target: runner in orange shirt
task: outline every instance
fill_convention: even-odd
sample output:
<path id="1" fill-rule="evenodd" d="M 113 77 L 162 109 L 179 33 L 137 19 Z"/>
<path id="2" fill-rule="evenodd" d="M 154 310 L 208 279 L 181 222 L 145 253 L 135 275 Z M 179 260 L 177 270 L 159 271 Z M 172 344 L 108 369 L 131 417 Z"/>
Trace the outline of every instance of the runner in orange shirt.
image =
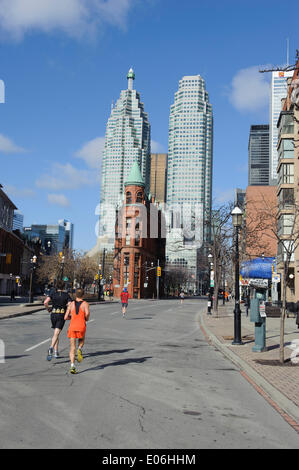
<path id="1" fill-rule="evenodd" d="M 66 312 L 64 319 L 67 320 L 69 319 L 69 315 L 71 312 L 71 320 L 68 331 L 68 336 L 70 340 L 70 358 L 71 364 L 70 373 L 76 374 L 75 362 L 76 340 L 77 338 L 79 341 L 77 352 L 77 361 L 80 362 L 83 360 L 82 349 L 85 341 L 86 325 L 86 321 L 88 321 L 90 316 L 89 304 L 83 300 L 84 293 L 84 289 L 76 289 L 76 299 L 69 306 Z"/>

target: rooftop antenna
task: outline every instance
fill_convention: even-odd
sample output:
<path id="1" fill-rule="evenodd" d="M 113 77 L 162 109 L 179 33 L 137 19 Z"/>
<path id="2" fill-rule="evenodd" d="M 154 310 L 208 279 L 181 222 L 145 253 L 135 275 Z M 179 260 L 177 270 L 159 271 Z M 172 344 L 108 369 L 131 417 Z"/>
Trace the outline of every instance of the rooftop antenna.
<path id="1" fill-rule="evenodd" d="M 287 62 L 286 64 L 288 68 L 289 65 L 289 38 L 286 39 L 287 43 Z"/>

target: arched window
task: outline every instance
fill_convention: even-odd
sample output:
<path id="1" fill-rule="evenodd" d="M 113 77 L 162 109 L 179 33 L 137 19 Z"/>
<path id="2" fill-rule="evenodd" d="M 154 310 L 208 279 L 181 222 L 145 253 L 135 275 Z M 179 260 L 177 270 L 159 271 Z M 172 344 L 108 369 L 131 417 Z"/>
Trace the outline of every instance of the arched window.
<path id="1" fill-rule="evenodd" d="M 128 191 L 126 194 L 126 202 L 127 204 L 131 204 L 132 202 L 132 196 L 131 192 Z"/>
<path id="2" fill-rule="evenodd" d="M 143 195 L 141 191 L 140 190 L 137 194 L 136 202 L 139 203 L 141 203 L 143 200 Z"/>

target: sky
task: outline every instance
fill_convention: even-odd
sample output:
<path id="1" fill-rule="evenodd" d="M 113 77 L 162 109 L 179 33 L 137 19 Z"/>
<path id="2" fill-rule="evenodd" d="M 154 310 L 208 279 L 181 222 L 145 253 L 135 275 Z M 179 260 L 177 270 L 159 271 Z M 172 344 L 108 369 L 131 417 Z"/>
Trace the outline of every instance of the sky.
<path id="1" fill-rule="evenodd" d="M 287 38 L 290 46 L 290 64 L 295 63 L 295 53 L 299 46 L 298 22 L 299 1 L 252 0 L 128 0 L 0 0 L 0 79 L 5 83 L 5 102 L 0 104 L 0 182 L 14 203 L 24 215 L 24 225 L 39 224 L 55 224 L 60 219 L 67 219 L 74 223 L 74 249 L 87 251 L 96 244 L 96 228 L 100 190 L 100 175 L 101 153 L 104 145 L 106 126 L 112 103 L 118 99 L 121 90 L 127 88 L 126 74 L 132 66 L 136 76 L 134 87 L 140 92 L 151 126 L 153 152 L 167 152 L 169 113 L 179 81 L 185 75 L 201 75 L 205 80 L 214 116 L 213 195 L 214 204 L 232 200 L 235 187 L 246 188 L 248 177 L 248 141 L 250 124 L 269 124 L 269 88 L 270 74 L 258 73 L 261 68 L 286 64 Z"/>

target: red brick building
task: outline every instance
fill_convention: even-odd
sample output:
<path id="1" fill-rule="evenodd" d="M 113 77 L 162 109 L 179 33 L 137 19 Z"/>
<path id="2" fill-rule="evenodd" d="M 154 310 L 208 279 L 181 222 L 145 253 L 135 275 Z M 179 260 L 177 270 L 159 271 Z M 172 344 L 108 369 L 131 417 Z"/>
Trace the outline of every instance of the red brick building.
<path id="1" fill-rule="evenodd" d="M 128 290 L 131 299 L 150 298 L 157 296 L 157 287 L 159 291 L 159 297 L 163 292 L 163 279 L 165 259 L 165 223 L 162 210 L 150 195 L 145 194 L 145 184 L 137 162 L 135 162 L 125 185 L 125 197 L 123 206 L 117 212 L 115 234 L 114 278 L 113 283 L 115 297 L 119 297 L 124 285 Z M 161 277 L 157 280 L 157 265 L 161 267 Z"/>

